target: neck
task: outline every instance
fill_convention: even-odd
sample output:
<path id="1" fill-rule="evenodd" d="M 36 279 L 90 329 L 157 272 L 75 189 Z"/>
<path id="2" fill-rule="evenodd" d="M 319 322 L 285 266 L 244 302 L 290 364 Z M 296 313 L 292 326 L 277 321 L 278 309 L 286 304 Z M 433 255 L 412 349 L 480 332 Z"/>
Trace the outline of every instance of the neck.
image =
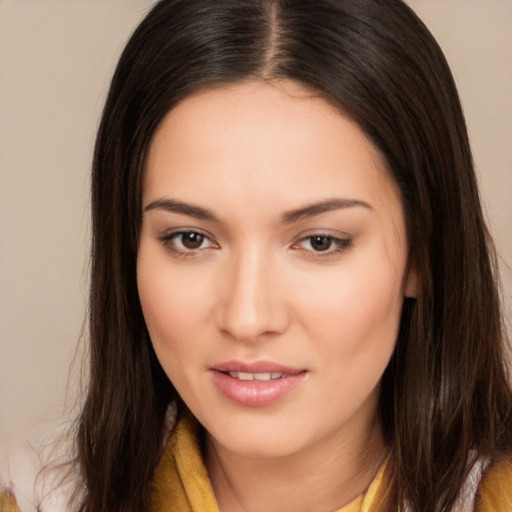
<path id="1" fill-rule="evenodd" d="M 372 424 L 364 434 L 348 435 L 337 433 L 296 453 L 284 456 L 269 458 L 244 457 L 230 452 L 207 434 L 205 460 L 219 508 L 223 512 L 280 512 L 284 510 L 291 512 L 316 512 L 335 511 L 354 500 L 367 489 L 387 455 L 388 449 L 383 439 L 380 425 Z"/>

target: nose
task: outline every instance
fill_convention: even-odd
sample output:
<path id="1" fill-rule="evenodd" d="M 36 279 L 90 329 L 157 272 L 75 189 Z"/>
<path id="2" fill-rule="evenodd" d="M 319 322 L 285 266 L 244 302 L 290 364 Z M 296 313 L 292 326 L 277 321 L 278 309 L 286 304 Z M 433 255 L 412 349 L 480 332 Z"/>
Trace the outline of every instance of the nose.
<path id="1" fill-rule="evenodd" d="M 221 299 L 219 303 L 218 322 L 219 329 L 226 335 L 241 342 L 249 343 L 275 336 L 284 332 L 288 326 L 289 320 L 285 294 L 279 278 L 278 270 L 269 257 L 254 248 L 247 248 L 244 253 L 233 257 L 227 264 L 227 271 L 221 278 L 223 282 Z"/>

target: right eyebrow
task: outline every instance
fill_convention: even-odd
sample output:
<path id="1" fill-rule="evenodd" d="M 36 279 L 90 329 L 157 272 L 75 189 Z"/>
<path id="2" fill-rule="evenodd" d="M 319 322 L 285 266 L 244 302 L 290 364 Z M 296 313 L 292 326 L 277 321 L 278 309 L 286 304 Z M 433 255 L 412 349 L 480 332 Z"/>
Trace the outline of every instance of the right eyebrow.
<path id="1" fill-rule="evenodd" d="M 152 202 L 145 207 L 144 208 L 144 213 L 152 210 L 159 209 L 192 217 L 200 220 L 204 220 L 212 222 L 219 223 L 219 219 L 210 211 L 204 208 L 191 204 L 171 199 L 159 199 Z"/>

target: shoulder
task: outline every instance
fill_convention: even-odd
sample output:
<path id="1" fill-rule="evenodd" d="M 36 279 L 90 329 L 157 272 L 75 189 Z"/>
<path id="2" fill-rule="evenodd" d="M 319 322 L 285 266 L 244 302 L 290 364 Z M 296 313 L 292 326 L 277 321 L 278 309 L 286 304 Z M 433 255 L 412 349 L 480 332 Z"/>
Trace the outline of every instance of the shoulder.
<path id="1" fill-rule="evenodd" d="M 58 512 L 68 510 L 67 504 L 77 482 L 72 464 L 73 444 L 69 421 L 39 428 L 27 434 L 23 433 L 0 447 L 0 512 Z"/>
<path id="2" fill-rule="evenodd" d="M 512 459 L 505 459 L 489 466 L 484 474 L 477 494 L 476 512 L 512 512 Z"/>

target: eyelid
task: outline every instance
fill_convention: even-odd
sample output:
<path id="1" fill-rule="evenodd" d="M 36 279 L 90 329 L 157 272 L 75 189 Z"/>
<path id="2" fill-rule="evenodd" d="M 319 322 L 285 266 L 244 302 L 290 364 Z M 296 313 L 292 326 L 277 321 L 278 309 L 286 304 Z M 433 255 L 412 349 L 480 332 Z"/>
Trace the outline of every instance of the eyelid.
<path id="1" fill-rule="evenodd" d="M 291 246 L 292 249 L 302 251 L 312 257 L 319 258 L 333 256 L 337 255 L 349 249 L 352 245 L 352 236 L 346 233 L 340 232 L 332 233 L 332 231 L 319 229 L 320 230 L 312 230 L 299 234 Z M 333 247 L 330 247 L 324 251 L 315 251 L 312 247 L 310 250 L 299 245 L 316 237 L 324 237 L 329 239 L 333 242 Z"/>

